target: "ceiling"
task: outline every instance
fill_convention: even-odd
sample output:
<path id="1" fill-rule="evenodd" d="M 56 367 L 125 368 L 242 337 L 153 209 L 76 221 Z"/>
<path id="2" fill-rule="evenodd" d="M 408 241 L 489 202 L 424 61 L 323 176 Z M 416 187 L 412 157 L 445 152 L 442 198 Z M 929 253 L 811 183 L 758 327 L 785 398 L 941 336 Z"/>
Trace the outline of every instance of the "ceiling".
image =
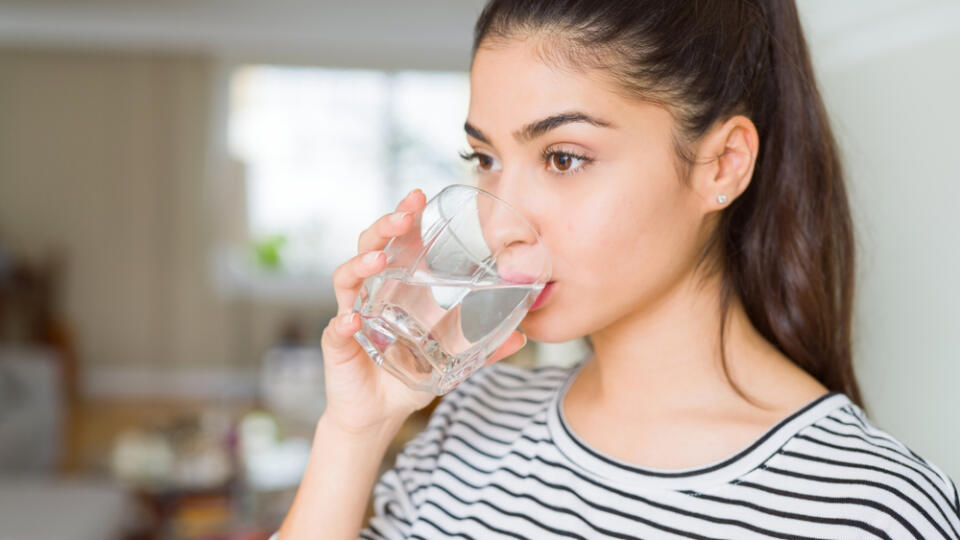
<path id="1" fill-rule="evenodd" d="M 21 0 L 0 0 L 0 44 L 111 48 L 125 50 L 194 50 L 230 58 L 280 62 L 303 62 L 342 65 L 436 69 L 465 69 L 468 63 L 473 22 L 485 1 L 481 0 L 270 0 Z M 950 32 L 960 31 L 960 1 L 942 0 L 798 0 L 815 59 L 825 69 L 835 69 L 868 56 Z"/>
<path id="2" fill-rule="evenodd" d="M 385 67 L 397 66 L 442 69 L 464 69 L 468 62 L 473 24 L 483 4 L 482 0 L 359 0 L 350 2 L 327 0 L 136 0 L 0 0 L 0 43 L 14 44 L 162 50 L 195 50 L 231 57 Z"/>

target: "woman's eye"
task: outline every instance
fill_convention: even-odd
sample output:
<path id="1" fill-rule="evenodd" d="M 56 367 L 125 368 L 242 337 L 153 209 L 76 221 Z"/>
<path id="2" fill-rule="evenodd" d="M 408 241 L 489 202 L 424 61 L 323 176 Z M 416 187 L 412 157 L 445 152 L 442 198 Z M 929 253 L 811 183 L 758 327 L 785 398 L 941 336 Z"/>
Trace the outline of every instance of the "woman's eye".
<path id="1" fill-rule="evenodd" d="M 550 152 L 547 157 L 548 165 L 558 172 L 563 173 L 574 171 L 580 168 L 587 160 L 583 157 L 563 152 Z"/>
<path id="2" fill-rule="evenodd" d="M 565 171 L 569 169 L 574 158 L 566 154 L 556 153 L 551 156 L 551 164 L 559 171 Z"/>
<path id="3" fill-rule="evenodd" d="M 477 155 L 477 167 L 481 170 L 489 170 L 493 165 L 493 160 L 491 157 L 481 154 Z"/>
<path id="4" fill-rule="evenodd" d="M 560 151 L 546 151 L 541 156 L 549 168 L 560 174 L 570 174 L 581 171 L 592 159 L 585 156 L 579 155 L 573 153 Z M 499 162 L 493 157 L 489 155 L 477 152 L 461 152 L 460 155 L 464 160 L 472 162 L 476 161 L 475 167 L 478 172 L 487 172 L 496 171 L 501 168 Z"/>
<path id="5" fill-rule="evenodd" d="M 469 162 L 476 160 L 476 170 L 482 172 L 490 172 L 499 169 L 499 165 L 496 160 L 496 159 L 488 155 L 477 152 L 473 152 L 469 153 L 465 152 L 461 152 L 460 155 L 463 159 Z"/>

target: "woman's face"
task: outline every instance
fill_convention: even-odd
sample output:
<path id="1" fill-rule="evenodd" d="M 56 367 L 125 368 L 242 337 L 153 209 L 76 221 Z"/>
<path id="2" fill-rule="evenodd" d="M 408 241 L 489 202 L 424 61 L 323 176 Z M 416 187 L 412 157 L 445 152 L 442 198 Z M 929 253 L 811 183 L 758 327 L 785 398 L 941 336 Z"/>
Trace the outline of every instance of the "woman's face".
<path id="1" fill-rule="evenodd" d="M 619 96 L 614 86 L 597 75 L 554 68 L 541 60 L 532 41 L 512 40 L 492 48 L 481 47 L 476 54 L 471 73 L 471 97 L 466 127 L 469 142 L 475 153 L 478 186 L 499 196 L 521 211 L 538 231 L 551 256 L 553 291 L 544 305 L 529 312 L 519 328 L 532 339 L 544 342 L 561 342 L 591 334 L 633 314 L 640 316 L 692 270 L 705 236 L 703 200 L 680 180 L 676 167 L 671 116 L 664 108 Z"/>

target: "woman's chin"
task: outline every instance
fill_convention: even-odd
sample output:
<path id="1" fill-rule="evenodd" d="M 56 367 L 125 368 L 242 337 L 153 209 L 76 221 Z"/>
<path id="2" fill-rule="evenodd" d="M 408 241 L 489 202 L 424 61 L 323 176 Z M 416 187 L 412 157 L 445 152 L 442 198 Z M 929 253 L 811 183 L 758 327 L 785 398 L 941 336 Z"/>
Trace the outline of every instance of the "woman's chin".
<path id="1" fill-rule="evenodd" d="M 558 343 L 574 339 L 579 336 L 568 337 L 569 329 L 562 328 L 563 321 L 558 322 L 555 318 L 551 316 L 552 311 L 550 306 L 545 306 L 537 310 L 529 312 L 527 314 L 518 327 L 518 330 L 522 332 L 531 340 L 544 343 Z"/>

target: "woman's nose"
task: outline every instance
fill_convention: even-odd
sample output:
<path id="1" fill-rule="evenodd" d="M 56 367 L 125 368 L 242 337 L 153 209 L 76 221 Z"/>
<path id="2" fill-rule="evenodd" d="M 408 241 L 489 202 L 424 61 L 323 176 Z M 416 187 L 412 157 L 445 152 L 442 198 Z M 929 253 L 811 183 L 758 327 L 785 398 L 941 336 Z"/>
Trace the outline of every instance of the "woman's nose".
<path id="1" fill-rule="evenodd" d="M 479 219 L 484 239 L 495 259 L 501 277 L 508 279 L 519 275 L 518 281 L 523 282 L 529 277 L 537 278 L 542 267 L 543 249 L 535 226 L 524 213 L 524 209 L 516 202 L 504 198 L 491 191 L 497 198 L 482 195 L 478 200 Z"/>

